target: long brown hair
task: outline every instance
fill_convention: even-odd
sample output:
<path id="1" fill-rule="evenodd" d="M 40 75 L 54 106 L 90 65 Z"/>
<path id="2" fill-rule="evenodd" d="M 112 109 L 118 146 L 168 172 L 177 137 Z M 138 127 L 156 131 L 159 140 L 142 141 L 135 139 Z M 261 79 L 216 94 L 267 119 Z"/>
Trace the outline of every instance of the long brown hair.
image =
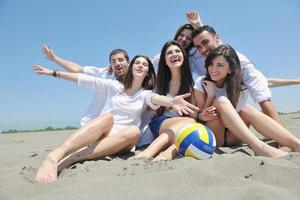
<path id="1" fill-rule="evenodd" d="M 132 67 L 134 63 L 137 58 L 142 57 L 146 59 L 148 63 L 148 72 L 146 76 L 143 81 L 142 86 L 145 89 L 153 90 L 154 88 L 156 78 L 154 68 L 152 63 L 148 57 L 143 55 L 136 55 L 131 61 L 129 65 L 127 74 L 126 75 L 124 81 L 124 92 L 132 87 L 133 80 Z"/>
<path id="2" fill-rule="evenodd" d="M 157 76 L 156 88 L 156 92 L 161 95 L 167 95 L 169 92 L 169 84 L 171 80 L 171 72 L 168 66 L 167 66 L 165 57 L 167 49 L 172 45 L 176 45 L 183 52 L 184 60 L 182 65 L 180 68 L 181 81 L 178 93 L 175 95 L 179 95 L 191 92 L 193 89 L 194 82 L 192 76 L 189 64 L 188 58 L 184 49 L 180 46 L 178 42 L 177 42 L 173 40 L 165 43 L 161 51 Z M 158 115 L 162 115 L 165 110 L 164 106 L 162 107 L 157 110 Z M 186 100 L 191 101 L 191 97 Z"/>
<path id="3" fill-rule="evenodd" d="M 225 81 L 225 85 L 228 98 L 231 102 L 234 107 L 237 105 L 240 94 L 242 81 L 241 80 L 241 66 L 240 61 L 237 54 L 233 48 L 229 45 L 221 45 L 215 49 L 210 52 L 205 61 L 205 66 L 207 70 L 206 78 L 205 79 L 213 82 L 208 72 L 208 66 L 211 65 L 213 60 L 218 56 L 222 56 L 225 58 L 229 65 L 230 73 L 226 76 Z"/>

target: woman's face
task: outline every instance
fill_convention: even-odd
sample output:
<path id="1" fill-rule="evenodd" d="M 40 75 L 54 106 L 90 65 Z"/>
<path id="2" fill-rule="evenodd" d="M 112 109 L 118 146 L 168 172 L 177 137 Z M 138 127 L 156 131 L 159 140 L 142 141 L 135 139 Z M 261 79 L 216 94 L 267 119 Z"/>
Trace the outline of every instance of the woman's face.
<path id="1" fill-rule="evenodd" d="M 226 59 L 222 56 L 217 56 L 212 60 L 212 64 L 208 66 L 208 72 L 211 78 L 216 84 L 218 86 L 223 86 L 225 81 L 225 79 L 229 73 L 231 73 L 229 66 L 229 64 Z"/>
<path id="2" fill-rule="evenodd" d="M 149 69 L 149 64 L 147 60 L 143 57 L 137 57 L 134 62 L 132 68 L 132 73 L 134 77 L 138 77 L 145 78 L 148 73 Z"/>
<path id="3" fill-rule="evenodd" d="M 190 45 L 192 42 L 192 30 L 188 29 L 183 29 L 181 33 L 178 36 L 176 40 L 182 47 L 183 49 L 187 49 Z"/>
<path id="4" fill-rule="evenodd" d="M 166 50 L 165 57 L 166 63 L 169 68 L 180 68 L 183 63 L 184 59 L 183 53 L 180 48 L 176 45 L 170 45 Z"/>

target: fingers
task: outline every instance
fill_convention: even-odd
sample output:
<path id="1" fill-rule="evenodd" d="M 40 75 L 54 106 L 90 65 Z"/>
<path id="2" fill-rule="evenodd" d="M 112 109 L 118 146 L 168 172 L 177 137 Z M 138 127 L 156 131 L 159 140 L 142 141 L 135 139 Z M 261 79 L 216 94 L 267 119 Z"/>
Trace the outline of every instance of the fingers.
<path id="1" fill-rule="evenodd" d="M 199 110 L 200 109 L 196 106 L 188 102 L 186 102 L 186 106 L 191 109 L 195 110 Z"/>
<path id="2" fill-rule="evenodd" d="M 192 94 L 190 93 L 185 93 L 185 94 L 177 96 L 178 97 L 183 99 L 188 97 Z"/>

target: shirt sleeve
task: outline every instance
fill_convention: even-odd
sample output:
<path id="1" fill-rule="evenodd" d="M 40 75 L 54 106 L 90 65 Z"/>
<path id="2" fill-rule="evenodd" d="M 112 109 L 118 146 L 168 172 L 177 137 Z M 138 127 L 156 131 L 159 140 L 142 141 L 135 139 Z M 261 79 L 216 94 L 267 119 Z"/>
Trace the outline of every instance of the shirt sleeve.
<path id="1" fill-rule="evenodd" d="M 156 110 L 161 106 L 153 104 L 151 100 L 151 98 L 156 95 L 158 95 L 152 91 L 149 90 L 145 95 L 146 104 L 154 110 Z"/>
<path id="2" fill-rule="evenodd" d="M 158 54 L 152 58 L 151 61 L 154 67 L 155 72 L 157 75 L 159 65 L 160 55 L 161 54 Z"/>
<path id="3" fill-rule="evenodd" d="M 197 78 L 194 84 L 194 89 L 204 93 L 205 91 L 203 87 L 202 83 L 205 77 L 206 76 L 201 76 Z"/>
<path id="4" fill-rule="evenodd" d="M 79 73 L 78 75 L 78 79 L 77 84 L 80 86 L 100 92 L 98 91 L 101 91 L 107 89 L 117 90 L 121 90 L 121 84 L 116 81 L 114 81 L 109 79 L 105 79 L 88 75 Z"/>
<path id="5" fill-rule="evenodd" d="M 83 73 L 87 75 L 99 77 L 102 77 L 107 76 L 108 72 L 105 70 L 108 68 L 102 68 L 91 66 L 84 66 L 83 69 Z"/>
<path id="6" fill-rule="evenodd" d="M 267 80 L 265 76 L 258 70 L 255 67 L 244 55 L 241 59 L 240 55 L 239 56 L 241 62 L 242 70 L 242 80 L 244 85 L 245 85 L 254 101 L 258 103 L 262 101 L 268 100 L 272 97 L 270 89 L 269 89 Z"/>

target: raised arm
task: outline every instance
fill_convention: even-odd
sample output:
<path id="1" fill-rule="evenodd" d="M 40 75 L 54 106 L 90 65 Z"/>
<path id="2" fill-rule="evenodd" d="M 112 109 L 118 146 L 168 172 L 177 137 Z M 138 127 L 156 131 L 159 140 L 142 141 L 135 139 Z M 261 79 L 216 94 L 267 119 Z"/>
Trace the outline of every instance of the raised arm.
<path id="1" fill-rule="evenodd" d="M 78 78 L 78 77 L 77 73 L 65 72 L 53 70 L 49 69 L 39 65 L 33 65 L 33 68 L 32 68 L 34 72 L 40 75 L 46 75 L 61 78 L 67 80 L 74 81 L 72 82 L 77 82 Z"/>
<path id="2" fill-rule="evenodd" d="M 274 87 L 278 87 L 292 85 L 296 85 L 300 84 L 300 78 L 294 79 L 287 79 L 271 78 L 266 79 L 268 80 L 268 87 L 270 88 Z"/>
<path id="3" fill-rule="evenodd" d="M 201 19 L 197 11 L 189 11 L 191 12 L 187 12 L 186 15 L 187 19 L 189 22 L 195 29 L 200 27 L 203 26 L 202 21 L 201 23 Z"/>
<path id="4" fill-rule="evenodd" d="M 42 50 L 45 55 L 46 55 L 47 59 L 56 63 L 65 69 L 70 72 L 77 73 L 82 73 L 83 71 L 83 67 L 78 64 L 71 61 L 66 60 L 56 55 L 52 48 L 49 46 L 45 44 L 42 45 Z"/>
<path id="5" fill-rule="evenodd" d="M 152 96 L 151 101 L 153 104 L 162 106 L 167 107 L 171 107 L 176 110 L 179 114 L 180 115 L 186 114 L 187 115 L 194 114 L 194 111 L 192 110 L 199 110 L 199 108 L 190 103 L 185 100 L 183 100 L 191 95 L 190 93 L 185 93 L 187 94 L 179 95 L 173 98 L 161 95 L 156 95 Z"/>

